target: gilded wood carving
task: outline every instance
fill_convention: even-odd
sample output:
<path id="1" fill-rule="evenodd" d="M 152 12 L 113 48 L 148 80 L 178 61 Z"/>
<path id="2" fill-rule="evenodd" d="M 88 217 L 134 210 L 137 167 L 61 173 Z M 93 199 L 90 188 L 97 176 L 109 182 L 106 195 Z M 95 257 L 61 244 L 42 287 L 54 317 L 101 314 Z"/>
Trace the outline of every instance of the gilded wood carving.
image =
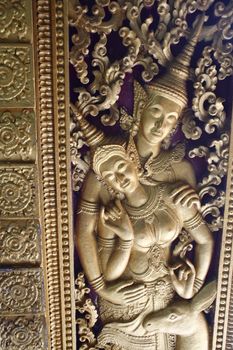
<path id="1" fill-rule="evenodd" d="M 224 230 L 221 243 L 225 242 L 224 216 L 225 196 L 224 183 L 228 169 L 229 151 L 230 114 L 226 115 L 223 95 L 218 88 L 223 80 L 232 74 L 232 2 L 215 4 L 211 1 L 174 2 L 166 1 L 98 1 L 89 4 L 71 0 L 69 10 L 72 41 L 70 59 L 76 79 L 71 75 L 74 91 L 71 101 L 71 155 L 73 166 L 73 189 L 79 193 L 75 230 L 75 242 L 84 274 L 78 274 L 76 297 L 81 348 L 152 349 L 162 350 L 223 348 L 223 337 L 218 337 L 226 302 L 220 301 L 220 309 L 215 311 L 216 324 L 210 338 L 208 323 L 203 311 L 213 307 L 215 298 L 228 298 L 221 289 L 221 282 L 229 277 L 230 254 L 222 246 L 222 256 L 225 266 L 220 267 L 217 295 L 216 272 L 212 273 L 214 250 L 216 246 L 216 233 L 220 234 Z M 201 158 L 206 169 L 198 173 Z M 92 329 L 99 321 L 101 325 L 99 333 Z M 185 139 L 190 141 L 185 145 L 177 142 Z M 90 289 L 86 288 L 85 275 Z M 91 291 L 92 299 L 87 295 Z"/>
<path id="2" fill-rule="evenodd" d="M 133 0 L 69 0 L 0 0 L 0 288 L 0 346 L 1 350 L 122 349 L 232 349 L 232 307 L 232 228 L 233 218 L 232 173 L 233 165 L 231 121 L 232 29 L 233 1 Z M 73 258 L 73 240 L 76 246 L 74 263 Z"/>

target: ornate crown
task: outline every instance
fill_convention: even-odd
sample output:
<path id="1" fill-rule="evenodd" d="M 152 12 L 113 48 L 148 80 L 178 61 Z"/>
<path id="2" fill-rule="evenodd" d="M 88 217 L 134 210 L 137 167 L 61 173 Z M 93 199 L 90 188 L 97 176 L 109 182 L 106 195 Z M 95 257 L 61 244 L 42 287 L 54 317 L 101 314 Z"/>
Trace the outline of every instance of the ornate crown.
<path id="1" fill-rule="evenodd" d="M 120 145 L 108 144 L 110 145 L 106 145 L 98 147 L 97 148 L 94 153 L 93 158 L 93 162 L 92 160 L 93 165 L 93 169 L 96 174 L 100 177 L 101 177 L 100 167 L 102 163 L 108 161 L 111 157 L 115 156 L 119 156 L 125 158 L 126 158 L 126 151 L 124 147 Z"/>
<path id="2" fill-rule="evenodd" d="M 190 76 L 190 69 L 189 69 L 192 56 L 203 26 L 205 19 L 204 13 L 199 19 L 192 35 L 182 52 L 176 57 L 168 67 L 167 72 L 162 77 L 151 83 L 146 85 L 146 89 L 148 93 L 155 91 L 161 96 L 168 98 L 179 104 L 183 108 L 187 105 L 188 99 L 187 94 L 186 83 Z"/>

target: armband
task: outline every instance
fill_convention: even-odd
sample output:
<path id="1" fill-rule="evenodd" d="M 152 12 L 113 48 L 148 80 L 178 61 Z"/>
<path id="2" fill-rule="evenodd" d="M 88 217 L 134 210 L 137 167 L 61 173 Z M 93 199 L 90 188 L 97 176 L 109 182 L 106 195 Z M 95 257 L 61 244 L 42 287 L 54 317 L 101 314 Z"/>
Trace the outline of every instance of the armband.
<path id="1" fill-rule="evenodd" d="M 79 214 L 83 212 L 83 213 L 90 214 L 95 214 L 99 213 L 99 205 L 96 203 L 90 202 L 86 200 L 82 199 L 81 200 L 79 204 L 78 211 L 77 213 Z"/>

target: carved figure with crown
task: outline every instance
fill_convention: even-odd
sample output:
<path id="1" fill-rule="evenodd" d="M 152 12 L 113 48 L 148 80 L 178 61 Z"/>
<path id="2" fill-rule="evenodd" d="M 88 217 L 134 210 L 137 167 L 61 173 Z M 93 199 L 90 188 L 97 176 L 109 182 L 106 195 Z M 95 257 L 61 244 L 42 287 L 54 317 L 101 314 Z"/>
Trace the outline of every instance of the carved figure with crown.
<path id="1" fill-rule="evenodd" d="M 179 57 L 168 67 L 167 73 L 153 84 L 147 85 L 145 90 L 137 83 L 135 83 L 135 123 L 127 140 L 119 138 L 108 138 L 102 131 L 98 130 L 79 114 L 75 106 L 71 106 L 88 144 L 93 151 L 98 145 L 118 143 L 126 147 L 130 157 L 137 160 L 140 171 L 141 182 L 149 184 L 155 184 L 159 181 L 168 182 L 185 181 L 186 185 L 179 182 L 175 185 L 176 191 L 173 198 L 174 204 L 181 204 L 191 206 L 198 205 L 199 201 L 197 194 L 188 184 L 195 187 L 195 178 L 190 164 L 183 159 L 184 153 L 181 148 L 166 152 L 162 152 L 162 143 L 175 126 L 187 102 L 186 82 L 188 77 L 188 66 L 203 23 L 202 17 L 191 39 Z M 77 225 L 76 241 L 79 254 L 84 270 L 92 286 L 101 275 L 100 263 L 97 251 L 95 231 L 99 216 L 101 205 L 107 205 L 114 195 L 102 182 L 97 179 L 95 173 L 90 169 L 82 186 L 79 214 Z M 122 303 L 123 299 L 127 302 L 132 301 L 121 288 L 114 290 L 113 286 L 109 286 L 107 281 L 103 280 L 98 291 L 99 295 L 107 300 Z M 125 283 L 125 291 L 132 290 L 132 298 L 141 291 L 140 287 L 135 286 L 133 290 Z M 174 79 L 177 83 L 174 88 Z"/>
<path id="2" fill-rule="evenodd" d="M 123 349 L 141 349 L 142 345 L 149 349 L 165 350 L 171 348 L 169 344 L 169 336 L 157 333 L 147 334 L 138 317 L 165 308 L 173 299 L 176 292 L 181 298 L 190 299 L 199 291 L 205 280 L 208 271 L 213 249 L 213 240 L 208 227 L 203 220 L 196 206 L 190 208 L 186 205 L 174 205 L 172 197 L 176 185 L 161 182 L 156 185 L 141 185 L 139 177 L 139 173 L 136 165 L 129 157 L 122 145 L 106 145 L 96 149 L 93 159 L 93 168 L 99 179 L 114 191 L 122 201 L 118 199 L 101 208 L 98 226 L 98 236 L 97 243 L 103 276 L 94 281 L 94 286 L 100 287 L 104 280 L 116 283 L 119 290 L 124 288 L 126 282 L 130 291 L 123 292 L 131 297 L 130 302 L 107 301 L 104 297 L 99 298 L 100 316 L 106 326 L 99 337 L 100 344 L 117 344 Z M 175 256 L 171 250 L 172 243 L 178 236 L 183 226 L 196 243 L 196 254 L 194 266 L 187 258 L 183 251 L 177 251 Z M 175 263 L 171 266 L 171 255 L 175 259 Z M 137 286 L 137 294 L 134 293 L 134 286 Z"/>
<path id="3" fill-rule="evenodd" d="M 159 13 L 162 19 L 155 34 L 149 29 L 151 18 L 142 23 L 140 17 L 143 9 L 153 7 L 155 1 L 123 1 L 113 2 L 98 0 L 95 9 L 96 18 L 89 20 L 86 10 L 79 4 L 76 10 L 71 9 L 72 25 L 78 28 L 79 33 L 78 40 L 84 33 L 81 48 L 75 45 L 71 55 L 78 77 L 84 85 L 88 83 L 86 63 L 84 59 L 91 37 L 91 33 L 99 33 L 99 41 L 94 45 L 92 62 L 94 81 L 86 88 L 78 88 L 79 98 L 75 104 L 71 104 L 72 122 L 78 129 L 83 143 L 89 146 L 90 153 L 88 166 L 84 165 L 85 175 L 79 195 L 75 240 L 78 253 L 84 272 L 90 284 L 98 296 L 101 319 L 105 325 L 99 337 L 100 344 L 118 344 L 122 349 L 142 348 L 161 350 L 184 349 L 178 344 L 176 348 L 174 336 L 161 334 L 155 330 L 150 334 L 146 333 L 144 318 L 160 310 L 166 310 L 176 302 L 176 296 L 188 300 L 198 293 L 204 284 L 209 267 L 213 250 L 213 238 L 201 214 L 199 197 L 196 192 L 196 181 L 194 171 L 190 163 L 184 159 L 185 149 L 180 143 L 173 148 L 167 146 L 169 140 L 187 106 L 188 101 L 187 82 L 190 77 L 190 62 L 197 43 L 206 34 L 207 39 L 212 40 L 217 27 L 203 28 L 206 18 L 205 14 L 198 15 L 191 29 L 185 30 L 185 17 L 192 9 L 181 2 L 169 2 L 164 13 Z M 145 76 L 146 85 L 134 80 L 134 104 L 132 116 L 125 110 L 117 111 L 116 105 L 126 73 L 132 72 L 132 68 L 140 64 L 146 67 Z M 173 15 L 179 14 L 175 25 L 183 24 L 183 28 L 176 28 L 180 39 L 183 35 L 188 42 L 174 59 L 171 52 L 172 32 L 162 36 L 163 26 L 168 27 L 169 19 L 167 9 L 174 7 Z M 118 30 L 124 44 L 128 51 L 123 59 L 112 63 L 107 56 L 107 34 Z M 89 115 L 99 116 L 103 125 L 113 125 L 117 120 L 126 134 L 110 136 L 101 129 L 96 127 L 90 122 Z M 102 10 L 99 6 L 106 7 L 116 20 L 104 23 Z M 186 231 L 187 239 L 177 245 L 173 245 L 183 227 Z M 191 241 L 195 241 L 194 260 L 190 260 L 187 255 Z M 157 63 L 166 66 L 166 71 L 153 81 L 152 77 L 159 72 Z M 198 3 L 196 10 L 204 11 L 213 3 L 209 0 L 205 6 Z M 192 137 L 198 129 L 193 119 L 185 118 L 194 129 Z M 203 339 L 204 347 L 197 346 L 197 350 L 208 348 L 208 338 Z M 206 321 L 201 317 L 206 336 L 208 334 Z M 204 105 L 206 99 L 198 95 L 197 100 Z M 196 107 L 196 115 L 205 109 Z M 215 125 L 216 121 L 213 117 L 208 123 Z M 109 115 L 100 114 L 109 109 Z M 158 46 L 164 39 L 163 48 Z M 124 18 L 128 23 L 129 29 L 125 25 Z"/>

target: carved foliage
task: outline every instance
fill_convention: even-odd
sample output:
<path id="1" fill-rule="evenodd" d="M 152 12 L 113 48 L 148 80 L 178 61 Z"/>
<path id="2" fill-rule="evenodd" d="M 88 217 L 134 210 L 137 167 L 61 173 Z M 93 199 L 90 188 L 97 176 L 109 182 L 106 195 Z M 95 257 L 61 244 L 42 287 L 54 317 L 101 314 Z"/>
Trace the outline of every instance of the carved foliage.
<path id="1" fill-rule="evenodd" d="M 32 55 L 30 46 L 22 45 L 24 44 L 19 45 L 19 44 L 13 46 L 1 44 L 0 49 L 0 107 L 12 106 L 13 107 L 29 107 L 34 105 L 34 94 L 32 74 Z"/>
<path id="2" fill-rule="evenodd" d="M 27 221 L 22 223 L 12 222 L 4 221 L 6 222 L 1 221 L 0 228 L 0 249 L 1 253 L 0 258 L 0 263 L 4 264 L 11 263 L 38 263 L 40 260 L 40 256 L 39 252 L 40 250 L 38 233 L 39 229 L 38 223 L 31 221 Z"/>
<path id="3" fill-rule="evenodd" d="M 34 127 L 33 123 L 34 117 L 34 113 L 25 110 L 20 113 L 15 113 L 7 111 L 0 113 L 0 159 L 16 160 L 20 159 L 24 160 L 28 160 L 32 158 L 34 137 Z"/>
<path id="4" fill-rule="evenodd" d="M 0 38 L 3 39 L 7 38 L 8 39 L 25 39 L 28 35 L 29 30 L 28 23 L 27 24 L 29 15 L 27 9 L 30 5 L 30 1 L 20 0 L 0 0 Z"/>
<path id="5" fill-rule="evenodd" d="M 42 312 L 43 308 L 42 303 L 41 278 L 41 274 L 40 269 L 22 269 L 24 270 L 1 271 L 0 274 L 0 293 L 1 297 L 0 302 L 0 306 L 1 314 L 8 313 L 14 314 L 23 313 L 34 313 Z"/>
<path id="6" fill-rule="evenodd" d="M 87 349 L 98 349 L 95 347 L 97 341 L 95 335 L 92 330 L 92 328 L 95 324 L 97 320 L 98 316 L 96 308 L 91 299 L 89 295 L 90 289 L 86 286 L 84 277 L 83 273 L 79 273 L 79 274 L 76 280 L 75 298 L 76 302 L 76 309 L 79 313 L 79 316 L 76 321 L 78 325 L 78 332 L 82 345 L 80 349 L 84 350 Z"/>
<path id="7" fill-rule="evenodd" d="M 8 217 L 11 216 L 23 216 L 30 217 L 35 215 L 35 211 L 36 207 L 35 202 L 35 180 L 34 167 L 29 166 L 19 167 L 0 167 L 0 215 Z"/>
<path id="8" fill-rule="evenodd" d="M 43 318 L 39 317 L 33 317 L 28 318 L 24 317 L 5 317 L 0 319 L 0 346 L 1 350 L 45 350 L 44 336 L 43 331 L 44 322 Z"/>
<path id="9" fill-rule="evenodd" d="M 208 198 L 208 202 L 202 206 L 202 213 L 204 217 L 208 217 L 209 213 L 212 217 L 212 221 L 210 227 L 213 231 L 217 231 L 222 228 L 223 218 L 220 212 L 220 208 L 224 207 L 225 203 L 225 193 L 218 188 L 227 172 L 228 161 L 229 155 L 229 135 L 226 133 L 222 133 L 219 139 L 211 142 L 208 147 L 202 146 L 195 148 L 188 153 L 191 158 L 198 157 L 205 157 L 207 161 L 208 165 L 208 170 L 209 174 L 203 178 L 198 185 L 198 189 L 201 200 Z"/>

